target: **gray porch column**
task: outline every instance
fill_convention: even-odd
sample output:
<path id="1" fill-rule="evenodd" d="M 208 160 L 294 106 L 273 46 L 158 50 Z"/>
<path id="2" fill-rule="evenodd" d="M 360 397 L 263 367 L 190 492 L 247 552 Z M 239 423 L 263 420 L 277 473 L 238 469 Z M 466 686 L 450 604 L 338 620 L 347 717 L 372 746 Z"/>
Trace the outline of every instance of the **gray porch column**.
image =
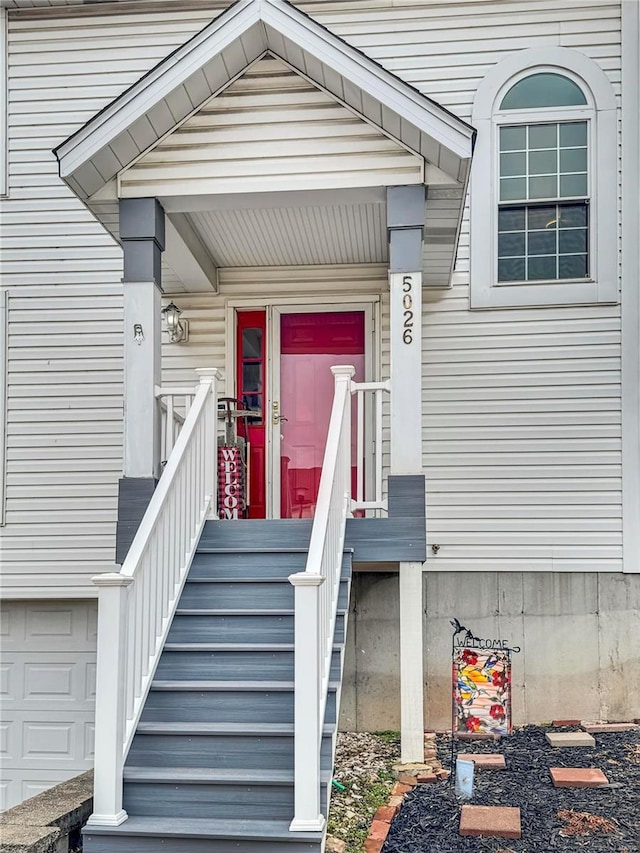
<path id="1" fill-rule="evenodd" d="M 116 561 L 123 561 L 160 475 L 160 411 L 155 395 L 155 387 L 160 384 L 161 364 L 161 258 L 165 243 L 164 210 L 156 198 L 124 199 L 120 201 L 120 236 L 124 253 L 124 476 L 119 485 L 118 522 L 116 542 Z"/>
<path id="2" fill-rule="evenodd" d="M 387 193 L 387 217 L 390 259 L 389 268 L 391 322 L 390 368 L 391 390 L 391 475 L 416 475 L 422 473 L 422 293 L 423 237 L 425 214 L 425 186 L 389 187 Z M 424 700 L 423 695 L 423 564 L 419 562 L 400 562 L 399 567 L 400 625 L 401 741 L 401 760 L 406 763 L 423 761 Z"/>

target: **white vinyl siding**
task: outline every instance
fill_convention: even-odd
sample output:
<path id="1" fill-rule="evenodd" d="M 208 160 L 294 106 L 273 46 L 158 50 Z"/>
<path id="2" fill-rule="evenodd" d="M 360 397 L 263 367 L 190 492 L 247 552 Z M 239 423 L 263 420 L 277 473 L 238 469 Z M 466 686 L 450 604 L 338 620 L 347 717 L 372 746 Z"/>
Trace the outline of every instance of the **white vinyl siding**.
<path id="1" fill-rule="evenodd" d="M 117 377 L 122 352 L 121 299 L 121 251 L 59 180 L 52 149 L 164 57 L 210 21 L 213 10 L 227 6 L 216 1 L 208 10 L 194 11 L 122 14 L 45 18 L 9 17 L 10 200 L 3 207 L 3 281 L 21 318 L 10 333 L 8 453 L 6 510 L 10 560 L 2 565 L 7 587 L 93 594 L 90 575 L 111 569 L 121 437 L 122 392 Z M 429 567 L 441 569 L 541 569 L 620 570 L 621 564 L 620 393 L 620 308 L 600 306 L 469 313 L 469 229 L 465 212 L 452 290 L 424 294 L 424 362 L 425 462 L 429 485 L 429 542 L 442 545 Z M 564 46 L 584 53 L 599 64 L 620 95 L 620 3 L 615 0 L 506 0 L 476 0 L 460 3 L 400 3 L 389 0 L 325 0 L 298 4 L 339 35 L 468 122 L 478 81 L 501 59 L 517 50 L 544 45 Z M 221 296 L 189 295 L 178 300 L 192 324 L 190 344 L 165 348 L 165 380 L 182 384 L 195 366 L 219 364 L 225 348 Z M 220 272 L 225 294 L 234 276 L 234 298 L 284 292 L 271 270 Z M 71 435 L 78 450 L 75 460 L 50 440 Z M 388 353 L 388 317 L 383 304 L 382 349 Z M 79 388 L 60 374 L 87 372 Z M 52 409 L 52 426 L 38 422 Z M 46 313 L 56 310 L 57 329 Z"/>
<path id="2" fill-rule="evenodd" d="M 8 293 L 8 337 L 6 484 L 5 526 L 2 537 L 2 562 L 5 593 L 24 594 L 35 587 L 53 596 L 95 594 L 88 578 L 97 572 L 114 570 L 114 542 L 118 480 L 122 470 L 122 296 L 113 285 L 79 287 L 61 285 L 45 287 L 12 287 Z"/>
<path id="3" fill-rule="evenodd" d="M 421 183 L 423 175 L 422 159 L 407 150 L 295 73 L 279 60 L 262 58 L 253 67 L 120 175 L 120 195 L 127 197 L 302 190 Z"/>

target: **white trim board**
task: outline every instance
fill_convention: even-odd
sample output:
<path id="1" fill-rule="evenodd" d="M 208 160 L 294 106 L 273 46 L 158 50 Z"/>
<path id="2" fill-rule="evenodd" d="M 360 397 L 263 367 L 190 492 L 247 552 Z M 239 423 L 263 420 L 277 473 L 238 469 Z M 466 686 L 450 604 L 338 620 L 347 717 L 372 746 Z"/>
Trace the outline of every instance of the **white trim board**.
<path id="1" fill-rule="evenodd" d="M 7 451 L 6 444 L 7 422 L 7 405 L 8 383 L 7 371 L 8 331 L 8 315 L 9 293 L 5 288 L 0 293 L 0 526 L 4 526 L 6 515 L 6 465 Z"/>
<path id="2" fill-rule="evenodd" d="M 626 0 L 622 5 L 622 152 L 624 167 L 624 178 L 622 184 L 622 454 L 623 572 L 640 572 L 640 296 L 638 288 L 640 277 L 640 211 L 638 201 L 638 188 L 640 184 L 640 50 L 640 4 L 634 0 Z"/>

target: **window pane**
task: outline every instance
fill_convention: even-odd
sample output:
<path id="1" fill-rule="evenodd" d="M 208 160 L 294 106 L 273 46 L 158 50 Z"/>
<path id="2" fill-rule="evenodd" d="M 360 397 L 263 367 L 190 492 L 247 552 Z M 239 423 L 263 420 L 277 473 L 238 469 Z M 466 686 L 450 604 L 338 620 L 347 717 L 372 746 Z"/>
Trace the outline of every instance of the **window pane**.
<path id="1" fill-rule="evenodd" d="M 587 148 L 568 148 L 560 150 L 560 172 L 587 172 Z"/>
<path id="2" fill-rule="evenodd" d="M 501 176 L 524 176 L 526 173 L 526 154 L 524 153 L 503 153 L 500 157 L 500 172 Z"/>
<path id="3" fill-rule="evenodd" d="M 560 123 L 560 147 L 581 146 L 587 146 L 587 122 L 582 121 L 580 122 Z"/>
<path id="4" fill-rule="evenodd" d="M 556 205 L 551 206 L 545 206 L 533 207 L 528 210 L 528 226 L 531 230 L 555 227 L 556 222 L 557 210 Z"/>
<path id="5" fill-rule="evenodd" d="M 513 233 L 499 233 L 498 252 L 499 257 L 524 256 L 525 252 L 525 236 L 524 232 L 517 232 Z"/>
<path id="6" fill-rule="evenodd" d="M 556 230 L 549 230 L 551 231 L 530 232 L 528 236 L 528 251 L 529 255 L 556 255 Z"/>
<path id="7" fill-rule="evenodd" d="M 262 330 L 258 328 L 252 329 L 243 329 L 242 354 L 244 358 L 260 358 L 262 353 Z"/>
<path id="8" fill-rule="evenodd" d="M 525 261 L 523 257 L 519 259 L 512 258 L 498 261 L 498 281 L 523 281 L 525 278 Z"/>
<path id="9" fill-rule="evenodd" d="M 525 226 L 525 212 L 526 208 L 522 207 L 508 207 L 499 209 L 498 228 L 499 232 L 508 231 L 513 231 L 524 230 Z"/>
<path id="10" fill-rule="evenodd" d="M 526 178 L 506 178 L 500 180 L 500 196 L 501 200 L 513 200 L 526 198 Z"/>
<path id="11" fill-rule="evenodd" d="M 512 127 L 500 127 L 500 150 L 503 152 L 507 151 L 522 150 L 526 148 L 526 126 L 516 126 Z"/>
<path id="12" fill-rule="evenodd" d="M 553 257 L 540 257 L 528 258 L 528 271 L 527 280 L 544 280 L 556 278 L 556 259 L 554 255 Z"/>
<path id="13" fill-rule="evenodd" d="M 559 228 L 587 226 L 587 204 L 576 204 L 574 205 L 563 205 L 559 207 L 560 216 Z"/>
<path id="14" fill-rule="evenodd" d="M 546 177 L 533 177 L 529 179 L 529 198 L 557 198 L 557 179 L 555 175 Z"/>
<path id="15" fill-rule="evenodd" d="M 559 231 L 559 251 L 561 254 L 568 253 L 586 253 L 587 249 L 587 229 L 564 229 Z"/>
<path id="16" fill-rule="evenodd" d="M 558 124 L 541 124 L 539 125 L 533 125 L 529 126 L 529 149 L 540 149 L 557 148 Z"/>
<path id="17" fill-rule="evenodd" d="M 587 177 L 585 173 L 584 175 L 564 175 L 560 177 L 560 197 L 577 196 L 587 196 Z"/>
<path id="18" fill-rule="evenodd" d="M 262 392 L 262 365 L 259 361 L 254 363 L 250 362 L 243 364 L 243 376 L 242 374 L 243 388 L 244 392 Z"/>
<path id="19" fill-rule="evenodd" d="M 578 85 L 566 77 L 558 74 L 545 72 L 530 75 L 512 86 L 503 99 L 500 106 L 501 110 L 520 109 L 526 109 L 538 107 L 552 107 L 576 105 L 582 105 L 587 103 L 584 94 Z"/>
<path id="20" fill-rule="evenodd" d="M 572 255 L 560 256 L 559 261 L 559 279 L 576 278 L 586 278 L 588 274 L 587 254 L 582 255 Z"/>
<path id="21" fill-rule="evenodd" d="M 546 174 L 555 174 L 557 171 L 557 153 L 555 149 L 548 151 L 534 151 L 529 154 L 529 173 L 533 175 Z"/>

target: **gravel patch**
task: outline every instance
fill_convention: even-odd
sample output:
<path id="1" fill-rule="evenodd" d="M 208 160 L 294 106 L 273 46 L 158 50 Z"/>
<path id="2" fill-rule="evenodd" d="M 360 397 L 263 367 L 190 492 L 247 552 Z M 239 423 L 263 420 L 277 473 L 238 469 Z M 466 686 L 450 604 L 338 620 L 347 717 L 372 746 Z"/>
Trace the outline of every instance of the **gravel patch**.
<path id="1" fill-rule="evenodd" d="M 345 841 L 345 853 L 360 853 L 376 809 L 387 801 L 395 781 L 392 767 L 399 761 L 400 747 L 399 734 L 394 732 L 366 733 L 340 732 L 337 739 L 334 778 L 344 789 L 332 788 L 328 827 L 329 836 Z"/>

